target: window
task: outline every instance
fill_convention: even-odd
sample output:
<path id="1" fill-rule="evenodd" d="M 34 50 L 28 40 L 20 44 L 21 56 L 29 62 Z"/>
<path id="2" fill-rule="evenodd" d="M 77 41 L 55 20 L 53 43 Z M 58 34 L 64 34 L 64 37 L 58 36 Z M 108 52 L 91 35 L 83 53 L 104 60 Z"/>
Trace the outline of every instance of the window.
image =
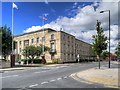
<path id="1" fill-rule="evenodd" d="M 68 38 L 69 40 L 69 35 Z"/>
<path id="2" fill-rule="evenodd" d="M 55 50 L 54 43 L 51 43 L 51 49 L 53 52 L 54 48 Z"/>
<path id="3" fill-rule="evenodd" d="M 62 36 L 63 40 L 65 40 L 65 35 Z"/>
<path id="4" fill-rule="evenodd" d="M 37 37 L 37 43 L 39 43 L 39 37 Z"/>
<path id="5" fill-rule="evenodd" d="M 19 41 L 19 45 L 21 45 L 21 41 Z"/>
<path id="6" fill-rule="evenodd" d="M 31 43 L 34 43 L 34 39 L 31 39 Z"/>
<path id="7" fill-rule="evenodd" d="M 51 40 L 54 40 L 54 34 L 51 35 Z"/>
<path id="8" fill-rule="evenodd" d="M 42 42 L 45 42 L 45 37 L 42 37 Z"/>
<path id="9" fill-rule="evenodd" d="M 29 40 L 24 40 L 24 46 L 29 45 Z"/>
<path id="10" fill-rule="evenodd" d="M 19 59 L 21 59 L 21 55 L 20 54 Z"/>
<path id="11" fill-rule="evenodd" d="M 21 52 L 21 47 L 20 49 L 20 54 Z"/>

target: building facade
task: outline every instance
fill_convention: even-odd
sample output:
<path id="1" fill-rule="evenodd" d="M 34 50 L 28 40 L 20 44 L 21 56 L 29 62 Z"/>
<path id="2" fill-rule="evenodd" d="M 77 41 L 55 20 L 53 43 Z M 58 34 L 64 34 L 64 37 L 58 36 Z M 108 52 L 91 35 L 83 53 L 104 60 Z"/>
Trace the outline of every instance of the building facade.
<path id="1" fill-rule="evenodd" d="M 45 58 L 47 63 L 52 63 L 53 61 L 51 60 L 56 59 L 58 59 L 59 62 L 74 62 L 78 59 L 77 58 L 78 53 L 80 57 L 80 60 L 90 60 L 91 56 L 93 56 L 92 49 L 92 48 L 91 44 L 89 44 L 80 40 L 75 38 L 75 36 L 74 36 L 62 31 L 56 31 L 49 28 L 47 28 L 43 30 L 40 30 L 24 34 L 15 36 L 14 39 L 14 40 L 16 43 L 16 47 L 15 52 L 17 56 L 17 58 L 21 59 L 25 59 L 25 58 L 22 54 L 22 50 L 28 45 L 32 45 L 36 46 L 43 45 L 44 42 L 44 45 L 50 48 L 51 55 L 48 50 L 43 54 L 45 54 Z"/>

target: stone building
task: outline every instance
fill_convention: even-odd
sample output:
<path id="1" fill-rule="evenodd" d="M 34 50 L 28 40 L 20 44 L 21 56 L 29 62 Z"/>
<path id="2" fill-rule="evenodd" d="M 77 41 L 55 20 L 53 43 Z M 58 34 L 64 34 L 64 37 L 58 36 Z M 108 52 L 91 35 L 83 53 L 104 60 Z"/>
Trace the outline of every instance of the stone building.
<path id="1" fill-rule="evenodd" d="M 47 28 L 43 30 L 40 30 L 32 32 L 19 35 L 18 35 L 14 37 L 14 41 L 16 42 L 16 47 L 15 51 L 17 56 L 17 58 L 22 59 L 26 58 L 22 55 L 22 51 L 26 45 L 33 45 L 38 46 L 44 43 L 44 45 L 50 47 L 50 52 L 53 52 L 50 54 L 47 50 L 45 53 L 45 58 L 47 62 L 47 63 L 51 63 L 53 59 L 58 59 L 59 62 L 74 62 L 78 59 L 77 58 L 78 53 L 80 57 L 80 60 L 90 60 L 91 56 L 93 56 L 91 44 L 89 44 L 80 40 L 75 38 L 75 36 L 69 34 L 63 31 L 56 31 L 49 28 Z"/>

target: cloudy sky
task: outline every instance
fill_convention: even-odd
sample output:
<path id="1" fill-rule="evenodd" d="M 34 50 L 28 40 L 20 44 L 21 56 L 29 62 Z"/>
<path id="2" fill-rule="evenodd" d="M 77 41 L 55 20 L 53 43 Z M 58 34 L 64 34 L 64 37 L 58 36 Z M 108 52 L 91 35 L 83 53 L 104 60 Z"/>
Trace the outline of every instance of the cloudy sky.
<path id="1" fill-rule="evenodd" d="M 103 10 L 111 10 L 111 51 L 114 52 L 118 41 L 117 39 L 118 37 L 118 1 L 120 0 L 109 0 L 109 2 L 105 2 L 105 0 L 103 0 L 99 2 L 97 2 L 94 0 L 94 2 L 49 2 L 46 0 L 44 1 L 46 2 L 15 2 L 15 4 L 18 8 L 19 9 L 14 8 L 14 35 L 35 31 L 44 28 L 50 28 L 54 29 L 58 31 L 62 28 L 62 31 L 64 31 L 75 36 L 79 39 L 92 44 L 92 35 L 96 34 L 95 26 L 96 24 L 96 20 L 99 20 L 102 24 L 102 26 L 105 32 L 105 35 L 108 36 L 108 12 L 100 13 L 99 12 Z M 6 25 L 11 28 L 11 24 L 12 18 L 11 20 L 12 14 L 12 3 L 10 2 L 3 2 L 2 5 L 2 24 L 3 26 Z M 41 16 L 43 16 L 47 18 L 43 25 Z"/>

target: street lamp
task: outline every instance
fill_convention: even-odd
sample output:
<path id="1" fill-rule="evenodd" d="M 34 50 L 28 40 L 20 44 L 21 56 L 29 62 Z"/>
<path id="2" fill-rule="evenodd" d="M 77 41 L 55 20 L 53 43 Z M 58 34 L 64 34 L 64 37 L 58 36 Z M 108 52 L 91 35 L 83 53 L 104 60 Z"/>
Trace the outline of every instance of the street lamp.
<path id="1" fill-rule="evenodd" d="M 109 69 L 110 67 L 110 10 L 106 10 L 104 11 L 100 11 L 100 13 L 109 12 Z"/>

